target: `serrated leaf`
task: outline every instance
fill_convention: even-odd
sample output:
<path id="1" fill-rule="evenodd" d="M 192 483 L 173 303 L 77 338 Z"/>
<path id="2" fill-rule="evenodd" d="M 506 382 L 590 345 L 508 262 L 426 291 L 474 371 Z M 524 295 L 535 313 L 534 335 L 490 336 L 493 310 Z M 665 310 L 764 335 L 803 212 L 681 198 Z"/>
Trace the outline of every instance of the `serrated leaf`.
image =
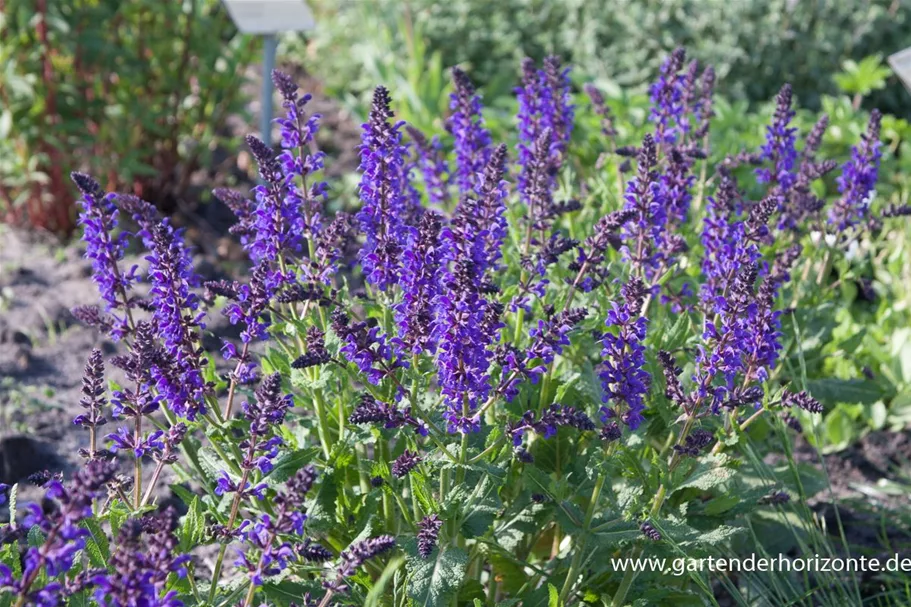
<path id="1" fill-rule="evenodd" d="M 90 533 L 85 539 L 85 548 L 88 554 L 93 567 L 102 568 L 107 568 L 107 561 L 110 557 L 110 551 L 108 539 L 97 520 L 92 516 L 81 521 L 80 525 Z"/>
<path id="2" fill-rule="evenodd" d="M 202 504 L 198 496 L 194 495 L 187 512 L 184 518 L 182 527 L 180 531 L 180 553 L 186 553 L 203 541 L 205 533 L 205 517 Z"/>
<path id="3" fill-rule="evenodd" d="M 283 456 L 276 462 L 274 467 L 267 477 L 270 483 L 283 483 L 292 477 L 296 472 L 315 459 L 320 452 L 320 449 L 314 447 L 294 451 Z"/>
<path id="4" fill-rule="evenodd" d="M 198 451 L 198 455 L 200 466 L 207 476 L 207 480 L 214 483 L 223 470 L 234 482 L 239 482 L 240 478 L 225 464 L 211 447 L 205 446 Z"/>
<path id="5" fill-rule="evenodd" d="M 330 529 L 335 522 L 335 518 L 337 506 L 336 501 L 338 497 L 338 487 L 335 478 L 335 470 L 327 470 L 323 477 L 322 482 L 314 500 L 308 509 L 308 525 L 311 529 L 321 531 Z"/>
<path id="6" fill-rule="evenodd" d="M 0 559 L 5 565 L 9 567 L 14 579 L 20 578 L 22 574 L 21 565 L 21 558 L 18 550 L 18 546 L 9 543 L 0 550 Z"/>
<path id="7" fill-rule="evenodd" d="M 405 544 L 410 581 L 408 587 L 409 596 L 414 600 L 415 607 L 435 607 L 446 604 L 458 590 L 464 579 L 468 561 L 468 555 L 463 549 L 449 545 L 437 550 L 426 560 L 421 558 L 417 551 L 417 543 L 412 539 Z"/>
<path id="8" fill-rule="evenodd" d="M 27 542 L 30 547 L 38 547 L 42 546 L 45 540 L 45 536 L 37 526 L 34 526 L 29 529 L 27 536 Z"/>

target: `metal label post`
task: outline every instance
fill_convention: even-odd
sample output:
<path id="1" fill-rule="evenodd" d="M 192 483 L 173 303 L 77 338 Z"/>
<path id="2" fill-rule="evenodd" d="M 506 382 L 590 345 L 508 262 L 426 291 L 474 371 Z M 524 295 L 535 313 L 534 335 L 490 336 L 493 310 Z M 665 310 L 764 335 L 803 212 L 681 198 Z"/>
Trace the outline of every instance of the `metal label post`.
<path id="1" fill-rule="evenodd" d="M 271 148 L 272 99 L 273 87 L 271 75 L 275 62 L 277 46 L 277 34 L 283 32 L 312 30 L 315 26 L 313 16 L 305 0 L 223 0 L 228 12 L 239 31 L 246 34 L 262 35 L 264 44 L 260 132 L 261 138 Z"/>

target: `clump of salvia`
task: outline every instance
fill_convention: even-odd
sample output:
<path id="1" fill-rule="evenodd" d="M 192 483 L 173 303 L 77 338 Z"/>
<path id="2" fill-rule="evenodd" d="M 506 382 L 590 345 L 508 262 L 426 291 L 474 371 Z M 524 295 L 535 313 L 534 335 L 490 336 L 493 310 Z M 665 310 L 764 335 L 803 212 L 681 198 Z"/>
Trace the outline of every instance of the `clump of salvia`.
<path id="1" fill-rule="evenodd" d="M 444 132 L 425 134 L 397 119 L 391 91 L 377 86 L 361 136 L 357 215 L 332 212 L 317 137 L 321 119 L 288 75 L 272 73 L 284 110 L 279 151 L 247 136 L 261 183 L 248 192 L 214 191 L 238 219 L 230 231 L 250 258 L 249 270 L 230 280 L 200 281 L 184 232 L 138 196 L 109 194 L 87 174 L 75 173 L 85 245 L 102 304 L 75 308 L 73 316 L 120 344 L 107 366 L 96 348 L 85 365 L 77 424 L 87 429 L 83 467 L 64 477 L 52 471 L 33 476 L 46 493 L 43 504 L 16 504 L 11 523 L 0 528 L 0 588 L 22 605 L 262 605 L 288 601 L 313 607 L 365 603 L 369 592 L 423 604 L 449 604 L 470 592 L 497 604 L 549 586 L 563 605 L 582 599 L 599 565 L 583 558 L 596 525 L 620 525 L 634 534 L 637 553 L 706 509 L 678 502 L 667 528 L 665 501 L 696 469 L 735 465 L 737 441 L 725 440 L 762 416 L 776 416 L 799 433 L 806 417 L 825 408 L 782 367 L 790 334 L 782 315 L 799 306 L 798 269 L 813 270 L 809 240 L 823 232 L 827 261 L 849 248 L 880 220 L 910 215 L 906 205 L 871 210 L 881 159 L 881 115 L 872 112 L 866 131 L 841 168 L 833 204 L 821 196 L 822 178 L 840 165 L 819 155 L 828 119 L 800 134 L 789 86 L 781 88 L 763 146 L 718 159 L 712 149 L 715 73 L 677 50 L 668 57 L 649 93 L 648 131 L 640 141 L 620 141 L 627 131 L 599 89 L 586 86 L 592 109 L 575 107 L 570 71 L 555 57 L 522 62 L 515 149 L 496 141 L 480 91 L 466 71 L 455 67 Z M 585 111 L 602 139 L 596 177 L 574 155 L 574 140 L 585 133 Z M 220 313 L 237 329 L 217 353 L 206 350 L 207 320 Z M 182 516 L 161 501 L 167 478 L 187 508 Z M 758 500 L 760 505 L 784 505 L 790 494 L 780 489 Z M 16 488 L 0 484 L 0 502 L 16 502 Z M 613 507 L 628 509 L 608 523 L 595 518 Z M 502 576 L 536 576 L 497 587 Z M 625 604 L 626 579 L 611 603 Z M 97 429 L 114 421 L 117 429 L 102 437 Z M 134 264 L 127 251 L 146 250 Z M 824 264 L 813 280 L 827 280 Z M 587 190 L 572 194 L 581 178 Z"/>

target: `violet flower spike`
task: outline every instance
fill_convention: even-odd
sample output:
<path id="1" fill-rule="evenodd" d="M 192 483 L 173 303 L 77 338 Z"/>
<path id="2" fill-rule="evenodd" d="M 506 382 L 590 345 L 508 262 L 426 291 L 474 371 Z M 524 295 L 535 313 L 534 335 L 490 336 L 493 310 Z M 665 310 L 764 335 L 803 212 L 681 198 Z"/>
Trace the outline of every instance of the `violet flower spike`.
<path id="1" fill-rule="evenodd" d="M 842 174 L 837 180 L 838 188 L 841 196 L 834 204 L 829 213 L 829 224 L 839 231 L 843 231 L 863 223 L 869 216 L 869 207 L 875 192 L 875 187 L 878 177 L 878 170 L 881 157 L 880 129 L 882 116 L 878 110 L 872 110 L 866 132 L 862 135 L 861 142 L 852 148 L 851 158 L 842 166 Z"/>
<path id="2" fill-rule="evenodd" d="M 119 340 L 131 330 L 130 309 L 133 305 L 127 294 L 138 279 L 138 267 L 134 266 L 126 272 L 122 271 L 118 264 L 123 258 L 128 236 L 126 232 L 115 233 L 118 226 L 118 211 L 114 203 L 116 195 L 106 194 L 96 181 L 84 173 L 72 172 L 71 178 L 80 190 L 82 194 L 79 222 L 84 228 L 83 239 L 86 245 L 86 257 L 92 260 L 92 275 L 105 306 L 104 310 L 112 315 L 113 325 L 111 333 L 113 339 Z"/>
<path id="3" fill-rule="evenodd" d="M 102 412 L 106 404 L 104 378 L 104 365 L 101 350 L 93 349 L 85 366 L 82 384 L 82 397 L 79 404 L 87 412 L 77 416 L 74 420 L 74 424 L 80 425 L 89 430 L 91 437 L 89 456 L 93 458 L 96 447 L 96 428 L 105 425 L 107 421 Z"/>
<path id="4" fill-rule="evenodd" d="M 641 313 L 647 289 L 639 279 L 631 278 L 621 289 L 622 301 L 614 302 L 605 323 L 617 333 L 605 333 L 602 338 L 603 349 L 601 354 L 604 359 L 600 373 L 605 403 L 614 403 L 614 411 L 631 430 L 636 430 L 644 419 L 642 413 L 645 407 L 644 398 L 650 388 L 651 376 L 645 369 L 645 350 L 642 343 L 645 339 L 648 321 Z M 605 422 L 612 414 L 606 406 L 602 406 L 602 418 Z"/>
<path id="5" fill-rule="evenodd" d="M 344 592 L 347 588 L 344 583 L 345 579 L 351 576 L 366 562 L 394 548 L 396 544 L 396 539 L 388 535 L 383 535 L 353 543 L 340 554 L 338 565 L 335 570 L 336 579 L 324 582 L 324 587 L 333 592 Z"/>
<path id="6" fill-rule="evenodd" d="M 406 150 L 400 133 L 403 123 L 390 124 L 393 114 L 390 108 L 391 100 L 387 90 L 381 86 L 375 89 L 368 122 L 363 125 L 362 143 L 360 147 L 362 176 L 359 188 L 359 193 L 363 206 L 357 217 L 367 240 L 358 254 L 366 280 L 378 289 L 384 291 L 396 283 L 405 236 L 403 217 L 405 213 L 404 187 L 407 176 L 405 172 L 405 160 Z"/>
<path id="7" fill-rule="evenodd" d="M 437 543 L 439 533 L 443 525 L 443 521 L 434 513 L 423 518 L 418 524 L 419 531 L 417 536 L 418 546 L 418 552 L 422 559 L 427 559 L 432 553 Z"/>
<path id="8" fill-rule="evenodd" d="M 440 240 L 442 219 L 436 212 L 428 211 L 423 215 L 418 229 L 413 232 L 402 254 L 402 265 L 400 280 L 403 296 L 402 301 L 394 305 L 395 318 L 399 329 L 399 336 L 393 341 L 404 356 L 420 354 L 425 351 L 433 353 L 436 347 L 433 337 L 435 320 L 433 302 L 437 292 L 440 267 L 443 251 Z"/>
<path id="9" fill-rule="evenodd" d="M 167 368 L 156 367 L 153 371 L 158 389 L 174 412 L 193 421 L 197 415 L 206 413 L 205 397 L 208 387 L 203 378 L 203 371 L 207 362 L 200 344 L 199 330 L 203 328 L 204 312 L 200 311 L 198 298 L 190 289 L 191 282 L 196 280 L 188 259 L 173 230 L 168 225 L 160 224 L 152 231 L 153 248 L 149 257 L 149 278 L 152 285 L 150 293 L 154 303 L 153 314 L 169 363 Z"/>
<path id="10" fill-rule="evenodd" d="M 450 96 L 450 107 L 453 111 L 447 122 L 447 129 L 453 134 L 457 166 L 456 180 L 462 195 L 472 194 L 477 188 L 479 176 L 487 162 L 490 154 L 491 139 L 481 114 L 481 100 L 467 75 L 459 67 L 452 67 L 452 76 L 454 91 Z"/>
<path id="11" fill-rule="evenodd" d="M 307 115 L 305 107 L 312 97 L 308 94 L 299 95 L 297 86 L 289 76 L 277 70 L 273 70 L 271 77 L 283 100 L 282 105 L 287 114 L 274 120 L 281 128 L 281 146 L 283 150 L 278 159 L 285 175 L 288 196 L 284 204 L 290 207 L 299 207 L 303 212 L 303 227 L 305 235 L 313 235 L 319 231 L 328 185 L 323 182 L 311 183 L 308 187 L 308 178 L 323 168 L 323 152 L 311 153 L 306 152 L 314 142 L 320 125 L 321 114 Z M 300 187 L 296 186 L 296 180 L 300 180 Z"/>
<path id="12" fill-rule="evenodd" d="M 680 73 L 685 61 L 685 52 L 684 48 L 678 48 L 670 54 L 661 67 L 658 80 L 650 86 L 650 94 L 652 106 L 650 120 L 656 124 L 655 139 L 659 145 L 674 144 L 684 133 L 684 122 L 688 119 L 685 115 L 687 109 L 684 100 L 684 80 Z"/>
<path id="13" fill-rule="evenodd" d="M 424 134 L 413 126 L 407 125 L 406 129 L 414 145 L 412 149 L 417 156 L 417 163 L 423 178 L 425 191 L 431 204 L 444 205 L 450 201 L 449 186 L 451 177 L 450 170 L 438 137 L 436 136 L 428 140 Z"/>

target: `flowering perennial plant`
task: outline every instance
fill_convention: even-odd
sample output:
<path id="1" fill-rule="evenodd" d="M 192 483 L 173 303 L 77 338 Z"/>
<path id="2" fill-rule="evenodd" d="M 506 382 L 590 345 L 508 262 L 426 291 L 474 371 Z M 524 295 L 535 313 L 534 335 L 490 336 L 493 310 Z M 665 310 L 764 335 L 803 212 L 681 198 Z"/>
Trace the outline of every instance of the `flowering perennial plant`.
<path id="1" fill-rule="evenodd" d="M 456 69 L 447 132 L 426 136 L 396 120 L 390 91 L 377 87 L 360 146 L 360 210 L 355 217 L 330 211 L 314 136 L 320 123 L 288 75 L 272 74 L 284 105 L 280 154 L 249 136 L 262 181 L 251 193 L 215 192 L 238 216 L 232 232 L 249 254 L 251 270 L 238 279 L 199 283 L 183 234 L 137 197 L 108 194 L 86 174 L 72 175 L 83 196 L 84 239 L 103 306 L 74 309 L 74 315 L 120 343 L 109 363 L 97 348 L 87 361 L 77 424 L 87 429 L 84 467 L 63 477 L 44 476 L 45 504 L 16 504 L 16 488 L 0 484 L 0 496 L 13 510 L 0 547 L 0 594 L 6 605 L 190 606 L 388 605 L 463 606 L 623 604 L 655 585 L 649 574 L 608 569 L 604 551 L 703 551 L 737 536 L 752 509 L 789 508 L 793 478 L 745 477 L 741 447 L 758 427 L 782 437 L 804 430 L 825 405 L 792 365 L 805 280 L 827 285 L 845 239 L 873 239 L 881 218 L 906 215 L 898 206 L 878 214 L 872 200 L 881 156 L 878 113 L 842 168 L 836 194 L 826 197 L 821 178 L 839 163 L 818 157 L 826 119 L 811 130 L 799 155 L 789 87 L 783 87 L 763 147 L 720 159 L 711 151 L 714 74 L 675 51 L 651 89 L 652 110 L 632 141 L 594 87 L 586 87 L 594 106 L 577 105 L 567 72 L 556 57 L 523 63 L 515 141 L 494 142 L 468 74 Z M 573 165 L 573 136 L 587 125 L 603 144 L 593 174 Z M 238 328 L 239 339 L 226 339 L 219 355 L 203 347 L 207 316 L 221 313 Z M 127 267 L 127 247 L 146 248 L 145 262 Z M 663 579 L 660 586 L 675 597 L 695 589 Z M 105 371 L 115 367 L 127 381 L 107 387 Z M 580 195 L 558 201 L 557 182 Z M 822 263 L 812 254 L 811 242 L 825 246 Z"/>

